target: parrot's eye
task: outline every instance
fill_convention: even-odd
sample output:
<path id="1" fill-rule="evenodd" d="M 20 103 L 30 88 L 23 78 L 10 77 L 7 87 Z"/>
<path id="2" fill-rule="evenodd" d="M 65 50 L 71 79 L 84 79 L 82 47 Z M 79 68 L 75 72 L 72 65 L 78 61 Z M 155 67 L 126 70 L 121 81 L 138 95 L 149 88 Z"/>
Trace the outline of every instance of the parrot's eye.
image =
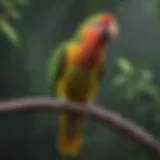
<path id="1" fill-rule="evenodd" d="M 102 34 L 102 39 L 104 42 L 108 42 L 108 40 L 110 39 L 109 36 L 110 38 L 108 28 L 105 27 L 107 26 L 103 26 L 105 25 L 100 22 L 96 22 L 98 23 L 95 23 L 95 26 L 99 29 Z"/>
<path id="2" fill-rule="evenodd" d="M 102 38 L 104 42 L 108 42 L 110 38 L 110 37 L 109 33 L 107 29 L 104 29 L 102 33 Z"/>

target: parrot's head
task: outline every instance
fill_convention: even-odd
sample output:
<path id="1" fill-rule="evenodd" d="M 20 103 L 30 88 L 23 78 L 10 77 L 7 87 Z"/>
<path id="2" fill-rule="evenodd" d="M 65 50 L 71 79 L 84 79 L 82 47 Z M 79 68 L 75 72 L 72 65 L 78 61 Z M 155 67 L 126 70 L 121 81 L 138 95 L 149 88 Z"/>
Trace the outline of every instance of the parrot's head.
<path id="1" fill-rule="evenodd" d="M 91 27 L 95 29 L 96 27 L 97 32 L 105 42 L 108 42 L 108 40 L 114 40 L 118 38 L 119 34 L 119 28 L 116 17 L 113 14 L 109 13 L 101 13 L 94 15 L 84 21 L 81 26 L 80 30 L 81 30 L 82 32 L 83 28 L 88 32 L 92 30 Z"/>
<path id="2" fill-rule="evenodd" d="M 103 55 L 105 53 L 107 53 L 103 51 L 106 49 L 106 46 L 110 40 L 114 40 L 118 38 L 119 34 L 119 29 L 117 21 L 115 16 L 110 13 L 98 13 L 100 14 L 93 15 L 87 19 L 85 19 L 76 32 L 75 37 L 72 39 L 79 43 L 79 48 L 80 48 L 78 60 L 80 64 L 85 65 L 92 66 L 96 65 L 97 66 L 102 63 Z"/>
<path id="3" fill-rule="evenodd" d="M 114 40 L 118 38 L 119 34 L 119 27 L 117 23 L 116 17 L 113 15 L 109 13 L 104 13 L 106 14 L 101 14 L 97 17 L 98 19 L 96 23 L 95 21 L 95 25 L 97 25 L 97 26 L 101 31 L 102 36 L 104 40 Z"/>

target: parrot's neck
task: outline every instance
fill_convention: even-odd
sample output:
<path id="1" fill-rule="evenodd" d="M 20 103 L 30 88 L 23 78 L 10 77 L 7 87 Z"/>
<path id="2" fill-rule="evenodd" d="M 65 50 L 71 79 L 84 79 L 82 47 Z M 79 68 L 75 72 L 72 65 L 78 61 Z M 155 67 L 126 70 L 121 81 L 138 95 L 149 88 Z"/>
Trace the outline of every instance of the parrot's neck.
<path id="1" fill-rule="evenodd" d="M 84 38 L 81 43 L 81 48 L 79 53 L 81 58 L 79 60 L 80 64 L 84 67 L 88 67 L 90 68 L 97 67 L 101 62 L 101 60 L 103 56 L 105 45 L 106 44 L 104 39 L 103 39 L 101 30 L 98 30 L 97 27 L 89 27 L 85 29 L 85 31 Z"/>
<path id="2" fill-rule="evenodd" d="M 83 65 L 85 65 L 87 67 L 96 67 L 101 65 L 103 57 L 105 46 L 103 43 L 99 43 L 95 45 L 89 50 L 88 51 L 84 59 L 83 60 Z"/>

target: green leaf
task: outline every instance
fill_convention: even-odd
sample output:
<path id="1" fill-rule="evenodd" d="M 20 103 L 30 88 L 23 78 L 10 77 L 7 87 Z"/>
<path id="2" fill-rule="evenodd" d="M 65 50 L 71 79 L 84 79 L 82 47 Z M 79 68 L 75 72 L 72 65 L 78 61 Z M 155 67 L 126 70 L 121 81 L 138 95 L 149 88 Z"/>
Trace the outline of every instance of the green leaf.
<path id="1" fill-rule="evenodd" d="M 3 6 L 6 10 L 10 12 L 11 11 L 15 8 L 15 5 L 12 1 L 8 0 L 2 0 L 1 2 Z"/>
<path id="2" fill-rule="evenodd" d="M 126 77 L 124 75 L 120 74 L 115 77 L 114 78 L 112 82 L 114 86 L 120 86 L 124 85 L 126 81 Z"/>
<path id="3" fill-rule="evenodd" d="M 153 78 L 154 77 L 151 71 L 147 70 L 142 70 L 141 73 L 141 79 L 144 81 L 151 81 Z"/>
<path id="4" fill-rule="evenodd" d="M 136 95 L 136 91 L 133 86 L 128 87 L 130 86 L 128 86 L 126 89 L 126 96 L 127 100 L 129 100 L 130 101 L 135 99 Z"/>
<path id="5" fill-rule="evenodd" d="M 17 8 L 17 3 L 15 3 L 15 1 L 6 0 L 2 0 L 2 4 L 4 8 L 8 15 L 16 19 L 19 19 L 20 18 L 20 14 L 17 9 L 16 6 Z"/>
<path id="6" fill-rule="evenodd" d="M 3 19 L 0 19 L 0 33 L 4 34 L 5 37 L 8 38 L 11 43 L 15 46 L 19 45 L 20 41 L 19 42 L 19 37 L 16 31 L 12 26 L 10 23 Z"/>
<path id="7" fill-rule="evenodd" d="M 122 72 L 127 73 L 131 73 L 129 74 L 133 73 L 134 69 L 134 66 L 132 64 L 127 58 L 123 57 L 118 57 L 116 61 L 116 64 Z"/>

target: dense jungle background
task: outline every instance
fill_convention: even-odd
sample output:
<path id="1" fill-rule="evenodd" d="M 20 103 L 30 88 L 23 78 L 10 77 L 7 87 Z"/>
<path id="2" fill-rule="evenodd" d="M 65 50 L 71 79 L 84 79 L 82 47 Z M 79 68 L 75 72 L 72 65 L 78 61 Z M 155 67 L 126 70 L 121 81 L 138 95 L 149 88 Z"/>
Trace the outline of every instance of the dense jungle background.
<path id="1" fill-rule="evenodd" d="M 120 37 L 114 42 L 110 43 L 106 64 L 107 70 L 100 88 L 96 103 L 120 113 L 124 116 L 143 126 L 156 136 L 160 136 L 160 71 L 160 43 L 159 45 L 160 33 L 159 0 L 84 0 L 0 0 L 0 99 L 3 100 L 27 96 L 36 96 L 49 95 L 49 91 L 47 87 L 46 75 L 49 59 L 55 46 L 62 41 L 70 37 L 80 22 L 90 14 L 100 11 L 111 11 L 115 13 L 118 18 L 121 30 Z M 49 111 L 47 112 L 37 111 L 35 112 L 20 112 L 0 117 L 0 159 L 5 160 L 17 159 L 30 160 L 58 160 L 62 159 L 57 153 L 55 144 L 56 126 L 56 114 Z M 86 160 L 90 159 L 95 160 L 101 160 L 105 159 L 110 160 L 152 160 L 151 155 L 143 148 L 133 141 L 107 127 L 95 122 L 88 120 L 85 129 L 85 137 L 84 146 L 80 156 L 75 159 Z"/>

